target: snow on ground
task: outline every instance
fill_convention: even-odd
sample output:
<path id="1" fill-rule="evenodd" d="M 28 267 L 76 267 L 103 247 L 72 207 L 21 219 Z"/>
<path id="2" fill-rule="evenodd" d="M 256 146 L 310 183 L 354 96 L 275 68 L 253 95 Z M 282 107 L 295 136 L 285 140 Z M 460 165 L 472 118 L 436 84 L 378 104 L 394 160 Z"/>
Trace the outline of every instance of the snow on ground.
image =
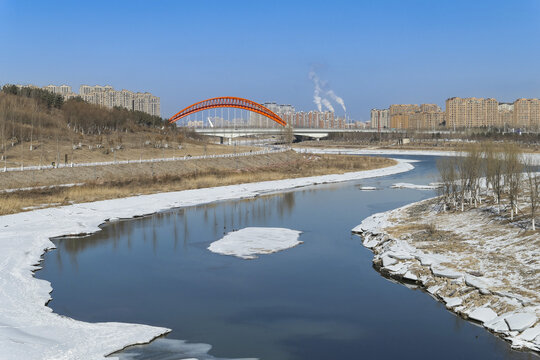
<path id="1" fill-rule="evenodd" d="M 397 183 L 390 186 L 393 188 L 403 188 L 421 190 L 432 190 L 436 189 L 440 186 L 439 185 L 432 183 L 428 185 L 422 185 L 407 183 Z"/>
<path id="2" fill-rule="evenodd" d="M 101 359 L 106 355 L 132 344 L 145 343 L 162 334 L 167 333 L 170 329 L 134 324 L 108 323 L 86 323 L 55 314 L 45 305 L 50 299 L 51 283 L 35 278 L 32 272 L 39 269 L 39 262 L 44 251 L 55 247 L 50 238 L 67 235 L 93 233 L 101 230 L 99 226 L 109 219 L 131 218 L 177 207 L 185 207 L 219 201 L 254 197 L 279 191 L 318 184 L 340 182 L 388 175 L 412 170 L 414 166 L 400 160 L 396 165 L 386 168 L 335 175 L 330 175 L 254 183 L 139 196 L 43 209 L 4 216 L 0 216 L 0 319 L 0 356 L 1 360 L 20 359 L 82 359 L 86 360 Z"/>
<path id="3" fill-rule="evenodd" d="M 445 303 L 448 308 L 466 318 L 479 322 L 492 331 L 511 342 L 513 348 L 527 348 L 540 352 L 540 284 L 538 278 L 540 271 L 540 236 L 536 233 L 524 233 L 517 228 L 496 220 L 490 212 L 480 208 L 463 212 L 441 213 L 436 212 L 436 201 L 429 199 L 394 210 L 372 215 L 351 231 L 363 235 L 363 244 L 374 252 L 374 264 L 384 275 L 416 282 L 438 299 Z"/>
<path id="4" fill-rule="evenodd" d="M 298 238 L 302 232 L 300 231 L 282 228 L 248 227 L 237 231 L 229 232 L 226 236 L 219 240 L 213 242 L 208 248 L 212 252 L 224 255 L 230 255 L 245 259 L 256 259 L 258 254 L 270 254 L 290 248 L 302 243 Z"/>

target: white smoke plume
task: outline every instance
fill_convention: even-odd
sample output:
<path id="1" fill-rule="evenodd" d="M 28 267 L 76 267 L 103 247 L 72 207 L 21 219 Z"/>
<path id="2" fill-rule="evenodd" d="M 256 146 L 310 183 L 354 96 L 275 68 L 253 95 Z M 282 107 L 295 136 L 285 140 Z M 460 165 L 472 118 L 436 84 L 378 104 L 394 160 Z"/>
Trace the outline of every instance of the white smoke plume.
<path id="1" fill-rule="evenodd" d="M 322 111 L 322 104 L 330 111 L 334 112 L 334 108 L 328 99 L 322 97 L 320 93 L 323 93 L 329 97 L 343 108 L 344 112 L 346 112 L 346 107 L 344 101 L 341 97 L 337 96 L 334 91 L 330 89 L 326 90 L 326 82 L 322 82 L 313 69 L 309 73 L 309 79 L 313 81 L 314 86 L 314 90 L 313 101 L 316 104 L 318 111 Z"/>
<path id="2" fill-rule="evenodd" d="M 322 100 L 320 94 L 321 90 L 322 90 L 320 86 L 320 81 L 317 75 L 313 70 L 309 74 L 309 79 L 313 81 L 314 85 L 314 90 L 313 101 L 316 105 L 319 112 L 322 111 L 322 103 L 321 105 Z"/>
<path id="3" fill-rule="evenodd" d="M 324 98 L 322 100 L 322 104 L 330 111 L 335 113 L 334 108 L 328 99 Z"/>
<path id="4" fill-rule="evenodd" d="M 344 102 L 342 98 L 336 95 L 333 90 L 330 90 L 325 93 L 328 95 L 337 103 L 343 108 L 344 112 L 346 112 L 346 107 Z"/>

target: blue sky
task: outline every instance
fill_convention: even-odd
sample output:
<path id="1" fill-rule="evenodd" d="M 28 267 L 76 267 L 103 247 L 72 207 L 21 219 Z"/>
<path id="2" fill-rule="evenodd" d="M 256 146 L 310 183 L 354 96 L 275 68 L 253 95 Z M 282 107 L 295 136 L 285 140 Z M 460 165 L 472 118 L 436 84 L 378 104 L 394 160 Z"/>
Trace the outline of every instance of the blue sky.
<path id="1" fill-rule="evenodd" d="M 540 0 L 508 1 L 257 1 L 58 1 L 0 0 L 0 83 L 32 83 L 38 85 L 67 83 L 77 89 L 82 84 L 109 84 L 117 88 L 151 92 L 161 97 L 162 116 L 167 117 L 193 102 L 216 96 L 240 96 L 260 102 L 269 101 L 292 104 L 299 110 L 311 110 L 316 108 L 313 102 L 313 85 L 308 76 L 311 68 L 346 102 L 348 115 L 355 120 L 368 121 L 370 109 L 396 103 L 437 103 L 443 106 L 446 98 L 454 96 L 494 97 L 500 101 L 513 101 L 519 97 L 540 97 Z M 343 112 L 336 106 L 339 116 Z"/>

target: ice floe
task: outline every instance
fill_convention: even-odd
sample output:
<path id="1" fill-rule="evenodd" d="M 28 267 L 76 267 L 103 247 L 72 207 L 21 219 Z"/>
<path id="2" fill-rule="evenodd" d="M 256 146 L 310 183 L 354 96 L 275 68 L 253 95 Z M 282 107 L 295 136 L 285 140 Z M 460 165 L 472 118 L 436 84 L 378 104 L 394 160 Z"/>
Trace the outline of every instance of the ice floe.
<path id="1" fill-rule="evenodd" d="M 506 323 L 511 331 L 516 331 L 521 332 L 528 328 L 536 323 L 537 319 L 536 314 L 528 312 L 530 313 L 517 313 L 509 316 L 505 318 Z"/>
<path id="2" fill-rule="evenodd" d="M 256 259 L 257 255 L 274 253 L 280 251 L 290 248 L 302 243 L 298 239 L 302 231 L 300 231 L 283 228 L 250 227 L 231 232 L 221 239 L 212 243 L 208 248 L 212 252 L 224 255 L 230 255 L 245 259 Z"/>
<path id="3" fill-rule="evenodd" d="M 436 189 L 440 186 L 436 184 L 422 185 L 407 183 L 396 183 L 391 186 L 391 187 L 400 189 L 404 188 L 408 189 L 425 190 L 431 190 Z"/>
<path id="4" fill-rule="evenodd" d="M 482 307 L 474 310 L 468 315 L 470 319 L 478 321 L 482 323 L 485 323 L 490 321 L 496 318 L 497 317 L 497 313 L 488 307 Z"/>

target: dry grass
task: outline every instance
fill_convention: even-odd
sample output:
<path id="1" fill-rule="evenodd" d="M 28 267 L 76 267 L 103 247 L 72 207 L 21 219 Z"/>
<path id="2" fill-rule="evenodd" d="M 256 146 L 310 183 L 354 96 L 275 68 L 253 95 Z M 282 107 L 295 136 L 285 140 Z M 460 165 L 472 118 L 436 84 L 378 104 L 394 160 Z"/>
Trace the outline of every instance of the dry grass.
<path id="1" fill-rule="evenodd" d="M 80 136 L 76 134 L 70 139 L 61 139 L 57 142 L 54 138 L 35 140 L 31 143 L 27 141 L 7 147 L 6 156 L 6 161 L 0 161 L 0 167 L 11 167 L 49 165 L 53 162 L 64 164 L 67 155 L 67 164 L 74 163 L 105 162 L 113 161 L 181 157 L 189 155 L 193 156 L 219 154 L 260 150 L 260 148 L 245 146 L 230 146 L 214 144 L 185 138 L 179 139 L 173 136 L 167 137 L 156 131 L 147 130 L 134 133 L 117 133 L 110 135 L 92 135 Z"/>
<path id="2" fill-rule="evenodd" d="M 8 214 L 37 208 L 125 197 L 134 195 L 202 188 L 235 184 L 330 174 L 373 169 L 394 165 L 394 160 L 377 157 L 344 156 L 334 155 L 309 156 L 290 152 L 284 153 L 255 156 L 233 159 L 212 159 L 161 163 L 131 164 L 80 168 L 58 169 L 12 173 L 1 173 L 0 178 L 5 177 L 3 184 L 4 189 L 12 187 L 16 182 L 19 187 L 30 187 L 68 183 L 85 183 L 81 186 L 67 187 L 57 187 L 13 192 L 0 194 L 0 215 Z"/>

